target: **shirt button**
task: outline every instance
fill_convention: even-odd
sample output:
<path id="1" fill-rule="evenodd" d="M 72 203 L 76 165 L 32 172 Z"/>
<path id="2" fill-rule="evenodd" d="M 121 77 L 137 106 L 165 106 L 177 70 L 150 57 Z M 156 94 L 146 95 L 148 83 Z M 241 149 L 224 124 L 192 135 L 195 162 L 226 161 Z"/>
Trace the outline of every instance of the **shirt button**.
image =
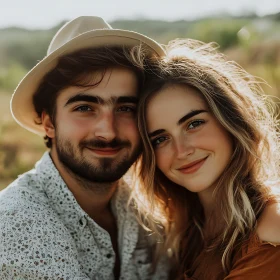
<path id="1" fill-rule="evenodd" d="M 107 258 L 111 258 L 112 256 L 112 254 L 108 253 L 106 256 Z"/>
<path id="2" fill-rule="evenodd" d="M 87 219 L 84 217 L 82 217 L 79 221 L 79 223 L 81 227 L 85 227 L 87 224 Z"/>

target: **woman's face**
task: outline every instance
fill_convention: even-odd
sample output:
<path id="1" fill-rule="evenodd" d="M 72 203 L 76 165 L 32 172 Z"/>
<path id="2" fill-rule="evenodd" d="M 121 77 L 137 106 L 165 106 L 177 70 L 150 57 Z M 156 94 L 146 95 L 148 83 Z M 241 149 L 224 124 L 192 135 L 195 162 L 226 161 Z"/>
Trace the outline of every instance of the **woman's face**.
<path id="1" fill-rule="evenodd" d="M 209 110 L 200 93 L 193 88 L 181 85 L 171 85 L 159 91 L 152 97 L 147 106 L 147 112 L 146 116 L 148 133 L 155 152 L 157 167 L 172 181 L 180 185 L 193 192 L 201 192 L 215 186 L 215 183 L 223 172 L 230 160 L 232 153 L 232 142 L 228 133 L 217 120 Z"/>

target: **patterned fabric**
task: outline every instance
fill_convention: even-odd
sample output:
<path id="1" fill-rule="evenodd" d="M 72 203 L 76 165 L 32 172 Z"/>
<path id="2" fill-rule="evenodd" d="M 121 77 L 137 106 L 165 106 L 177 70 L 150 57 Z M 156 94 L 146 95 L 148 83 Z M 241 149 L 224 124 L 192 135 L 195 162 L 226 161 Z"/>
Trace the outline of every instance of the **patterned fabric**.
<path id="1" fill-rule="evenodd" d="M 109 234 L 89 217 L 81 208 L 57 171 L 48 153 L 36 164 L 34 169 L 22 175 L 8 187 L 0 193 L 0 280 L 44 279 L 83 280 L 89 279 L 96 280 L 110 280 L 115 278 L 113 272 L 115 260 L 115 255 Z M 120 279 L 126 280 L 167 279 L 167 267 L 163 260 L 159 264 L 156 271 L 152 273 L 152 247 L 146 233 L 139 227 L 132 210 L 126 207 L 129 193 L 129 188 L 125 182 L 121 181 L 111 202 L 112 209 L 117 220 L 118 230 L 118 242 L 121 266 Z"/>

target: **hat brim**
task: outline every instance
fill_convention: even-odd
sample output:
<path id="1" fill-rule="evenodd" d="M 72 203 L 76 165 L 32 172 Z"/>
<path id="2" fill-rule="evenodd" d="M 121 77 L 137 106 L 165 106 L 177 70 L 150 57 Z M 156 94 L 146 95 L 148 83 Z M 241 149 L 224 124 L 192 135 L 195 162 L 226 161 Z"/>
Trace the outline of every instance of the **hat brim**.
<path id="1" fill-rule="evenodd" d="M 105 46 L 126 46 L 130 47 L 143 44 L 149 48 L 154 53 L 159 56 L 165 55 L 165 52 L 161 45 L 148 37 L 132 31 L 113 29 L 104 29 L 102 30 L 95 30 L 84 33 L 76 37 L 43 59 L 34 67 L 28 72 L 18 85 L 13 94 L 10 105 L 12 114 L 17 123 L 31 132 L 41 135 L 46 135 L 43 126 L 38 124 L 38 117 L 33 104 L 33 96 L 39 85 L 43 77 L 56 66 L 58 59 L 62 56 L 72 52 L 87 48 L 95 48 Z"/>

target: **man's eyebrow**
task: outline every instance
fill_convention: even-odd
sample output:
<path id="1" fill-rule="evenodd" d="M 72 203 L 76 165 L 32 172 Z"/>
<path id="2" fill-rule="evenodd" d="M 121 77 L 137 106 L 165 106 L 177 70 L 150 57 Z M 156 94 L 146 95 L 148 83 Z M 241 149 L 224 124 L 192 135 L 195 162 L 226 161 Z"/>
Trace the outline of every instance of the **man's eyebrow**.
<path id="1" fill-rule="evenodd" d="M 137 104 L 138 102 L 138 98 L 134 96 L 121 96 L 117 98 L 115 102 L 115 103 L 119 104 L 117 103 L 133 103 Z"/>
<path id="2" fill-rule="evenodd" d="M 83 93 L 80 93 L 68 99 L 65 105 L 66 106 L 73 103 L 82 101 L 94 103 L 102 105 L 109 104 L 131 103 L 133 103 L 137 104 L 138 102 L 138 98 L 134 96 L 122 96 L 116 97 L 114 96 L 110 98 L 107 100 L 102 99 L 100 96 L 95 96 Z"/>
<path id="3" fill-rule="evenodd" d="M 208 112 L 207 110 L 192 110 L 192 111 L 188 113 L 180 119 L 179 120 L 177 123 L 177 125 L 181 125 L 183 123 L 188 119 L 192 118 L 192 117 L 201 113 Z"/>
<path id="4" fill-rule="evenodd" d="M 164 132 L 166 131 L 163 129 L 158 129 L 160 130 L 156 130 L 148 134 L 149 138 L 151 138 L 155 136 Z"/>
<path id="5" fill-rule="evenodd" d="M 70 104 L 81 101 L 84 101 L 99 104 L 104 104 L 104 100 L 97 96 L 94 96 L 86 94 L 78 94 L 68 99 L 64 106 L 66 107 L 67 106 Z"/>

